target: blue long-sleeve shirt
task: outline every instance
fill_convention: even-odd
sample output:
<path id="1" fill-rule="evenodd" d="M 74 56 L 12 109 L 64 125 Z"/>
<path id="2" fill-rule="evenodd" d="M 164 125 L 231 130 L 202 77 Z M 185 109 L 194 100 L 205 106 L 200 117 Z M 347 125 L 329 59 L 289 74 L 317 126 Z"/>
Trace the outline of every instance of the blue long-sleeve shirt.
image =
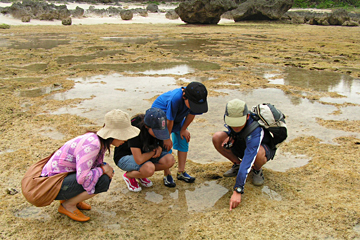
<path id="1" fill-rule="evenodd" d="M 253 121 L 254 121 L 252 117 L 249 118 L 244 129 L 238 133 L 235 133 L 229 126 L 228 129 L 227 134 L 235 139 L 234 145 L 233 146 L 234 150 L 237 154 L 236 155 L 242 159 L 238 173 L 236 178 L 236 182 L 234 187 L 240 187 L 244 188 L 245 183 L 248 175 L 251 170 L 252 166 L 254 163 L 258 152 L 262 143 L 269 144 L 271 136 L 265 132 L 263 128 L 259 126 L 245 138 L 240 138 L 240 136 L 245 129 L 250 126 Z"/>

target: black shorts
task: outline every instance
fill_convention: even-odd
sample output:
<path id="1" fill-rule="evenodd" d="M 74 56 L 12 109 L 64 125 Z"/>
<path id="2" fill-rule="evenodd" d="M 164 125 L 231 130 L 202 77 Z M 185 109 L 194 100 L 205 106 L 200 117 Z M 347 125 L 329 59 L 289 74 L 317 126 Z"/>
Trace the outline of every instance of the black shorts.
<path id="1" fill-rule="evenodd" d="M 76 196 L 85 191 L 82 185 L 78 184 L 76 178 L 76 173 L 74 172 L 75 173 L 70 173 L 65 177 L 60 190 L 55 200 L 65 200 L 70 199 Z M 95 186 L 95 193 L 93 194 L 97 194 L 102 192 L 106 192 L 109 188 L 111 180 L 106 174 L 103 174 L 98 180 L 97 184 Z"/>
<path id="2" fill-rule="evenodd" d="M 262 143 L 261 146 L 265 149 L 265 153 L 267 160 L 268 161 L 273 159 L 275 155 L 276 151 L 276 149 L 272 149 L 266 144 Z M 243 158 L 245 149 L 239 148 L 241 147 L 237 146 L 236 142 L 235 142 L 233 147 L 231 147 L 231 150 L 233 154 L 237 156 L 237 157 L 241 159 Z"/>

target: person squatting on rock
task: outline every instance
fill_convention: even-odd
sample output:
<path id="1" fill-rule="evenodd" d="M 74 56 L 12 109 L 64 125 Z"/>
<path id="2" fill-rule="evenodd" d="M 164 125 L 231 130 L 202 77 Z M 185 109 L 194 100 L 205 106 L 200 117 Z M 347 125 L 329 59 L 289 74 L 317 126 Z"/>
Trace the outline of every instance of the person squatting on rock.
<path id="1" fill-rule="evenodd" d="M 178 166 L 177 179 L 182 180 L 188 183 L 193 183 L 196 178 L 191 176 L 185 171 L 185 167 L 190 138 L 190 133 L 187 129 L 196 116 L 194 115 L 200 115 L 208 111 L 207 97 L 207 89 L 202 83 L 196 82 L 192 82 L 186 86 L 188 87 L 183 87 L 172 90 L 162 94 L 156 99 L 152 105 L 152 107 L 156 107 L 162 109 L 166 114 L 168 132 L 172 134 L 170 139 L 164 140 L 164 145 L 167 150 L 171 152 L 172 147 L 178 151 Z M 164 183 L 166 186 L 175 187 L 176 185 L 168 168 L 164 172 Z"/>
<path id="2" fill-rule="evenodd" d="M 237 207 L 241 201 L 241 197 L 244 192 L 244 186 L 248 175 L 252 167 L 253 177 L 252 181 L 254 185 L 259 186 L 264 183 L 264 178 L 262 170 L 262 166 L 269 160 L 273 159 L 275 155 L 276 149 L 270 148 L 271 144 L 271 136 L 268 131 L 259 126 L 247 136 L 243 137 L 241 135 L 245 130 L 254 121 L 249 111 L 245 102 L 238 99 L 233 99 L 227 103 L 224 117 L 225 127 L 229 130 L 225 132 L 217 132 L 212 136 L 213 144 L 217 151 L 226 158 L 230 160 L 233 164 L 231 169 L 224 173 L 224 177 L 231 177 L 236 176 L 236 181 L 230 201 L 230 210 Z"/>
<path id="3" fill-rule="evenodd" d="M 111 180 L 114 175 L 114 169 L 103 161 L 106 150 L 110 151 L 110 144 L 117 147 L 123 144 L 127 140 L 136 136 L 139 134 L 139 129 L 135 127 L 131 126 L 128 114 L 118 109 L 114 109 L 105 115 L 105 125 L 97 132 L 89 132 L 70 140 L 54 153 L 41 172 L 42 177 L 52 176 L 61 173 L 67 172 L 69 173 L 64 179 L 59 192 L 55 200 L 60 200 L 60 204 L 58 212 L 66 215 L 72 219 L 78 221 L 87 221 L 91 219 L 78 210 L 90 210 L 91 206 L 83 201 L 94 197 L 97 193 L 106 192 L 109 188 Z"/>
<path id="4" fill-rule="evenodd" d="M 138 192 L 142 190 L 136 179 L 138 179 L 141 185 L 145 187 L 150 187 L 154 184 L 147 178 L 152 176 L 154 172 L 171 168 L 175 162 L 173 155 L 165 149 L 163 142 L 164 140 L 171 139 L 167 127 L 167 121 L 165 113 L 160 108 L 151 108 L 146 111 L 145 115 L 141 114 L 135 115 L 131 120 L 132 125 L 140 129 L 140 135 L 128 140 L 128 143 L 115 148 L 114 159 L 116 165 L 120 168 L 125 171 L 123 178 L 129 190 L 134 192 Z"/>

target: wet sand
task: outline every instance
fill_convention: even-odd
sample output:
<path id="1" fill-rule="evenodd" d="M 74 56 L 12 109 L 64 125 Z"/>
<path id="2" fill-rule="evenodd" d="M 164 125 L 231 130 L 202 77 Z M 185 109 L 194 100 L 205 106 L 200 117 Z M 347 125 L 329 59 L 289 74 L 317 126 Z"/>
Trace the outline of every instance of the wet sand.
<path id="1" fill-rule="evenodd" d="M 228 239 L 232 238 L 261 239 L 360 239 L 359 147 L 360 141 L 359 88 L 350 88 L 358 86 L 360 75 L 360 34 L 357 28 L 277 24 L 268 22 L 223 23 L 216 26 L 174 24 L 112 24 L 60 26 L 13 26 L 9 29 L 0 31 L 0 95 L 2 103 L 0 109 L 0 160 L 3 164 L 0 173 L 1 198 L 0 237 L 6 239 L 135 239 Z M 162 92 L 193 80 L 203 81 L 209 91 L 209 113 L 197 118 L 189 129 L 192 134 L 187 171 L 197 177 L 194 185 L 177 181 L 177 187 L 171 190 L 162 185 L 162 173 L 156 173 L 151 179 L 155 185 L 138 193 L 129 192 L 121 177 L 122 171 L 117 168 L 109 191 L 88 200 L 94 209 L 86 213 L 92 219 L 85 223 L 75 222 L 57 212 L 58 201 L 44 208 L 32 207 L 21 194 L 20 181 L 28 167 L 39 159 L 46 156 L 66 141 L 90 129 L 95 130 L 100 127 L 102 114 L 118 106 L 132 114 L 151 105 L 151 101 Z M 211 144 L 211 134 L 223 129 L 222 116 L 226 101 L 235 97 L 244 98 L 251 106 L 260 101 L 273 103 L 287 114 L 290 135 L 273 161 L 265 165 L 265 184 L 261 187 L 253 186 L 249 175 L 241 205 L 230 213 L 228 205 L 235 179 L 221 176 L 232 165 L 215 152 Z M 335 88 L 342 83 L 350 85 L 347 89 L 354 89 L 341 96 Z M 324 78 L 319 81 L 299 77 L 312 73 Z M 13 188 L 20 193 L 12 195 L 7 188 Z M 113 167 L 112 154 L 105 158 Z M 270 82 L 280 79 L 280 84 Z M 171 170 L 174 175 L 178 165 Z M 306 72 L 297 72 L 298 68 Z"/>

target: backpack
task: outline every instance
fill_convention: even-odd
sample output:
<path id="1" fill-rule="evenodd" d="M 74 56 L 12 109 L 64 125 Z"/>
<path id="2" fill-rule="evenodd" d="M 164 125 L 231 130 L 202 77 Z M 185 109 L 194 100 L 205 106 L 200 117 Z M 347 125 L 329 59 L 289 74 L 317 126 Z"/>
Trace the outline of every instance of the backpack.
<path id="1" fill-rule="evenodd" d="M 259 104 L 253 107 L 251 111 L 251 117 L 255 120 L 248 128 L 247 127 L 242 135 L 243 137 L 247 136 L 259 126 L 260 126 L 267 130 L 270 134 L 272 138 L 272 144 L 271 148 L 278 148 L 281 144 L 287 137 L 287 129 L 285 119 L 285 115 L 273 105 L 269 103 L 262 103 L 264 104 Z"/>

